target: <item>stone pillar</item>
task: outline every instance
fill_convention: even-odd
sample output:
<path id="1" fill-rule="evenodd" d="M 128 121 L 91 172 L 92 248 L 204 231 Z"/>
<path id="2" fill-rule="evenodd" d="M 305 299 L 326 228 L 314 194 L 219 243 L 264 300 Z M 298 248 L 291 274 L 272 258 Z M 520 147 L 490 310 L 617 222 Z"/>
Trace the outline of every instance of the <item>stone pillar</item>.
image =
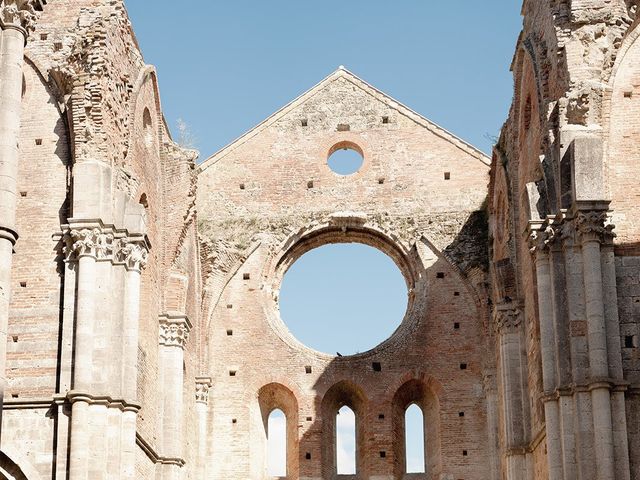
<path id="1" fill-rule="evenodd" d="M 615 465 L 614 458 L 613 433 L 609 369 L 609 358 L 607 344 L 607 334 L 604 311 L 603 281 L 600 246 L 604 236 L 611 234 L 612 226 L 606 228 L 607 211 L 578 212 L 574 225 L 580 237 L 583 257 L 584 287 L 589 355 L 589 371 L 590 375 L 589 388 L 591 392 L 593 409 L 594 439 L 597 474 L 598 478 L 614 478 Z"/>
<path id="2" fill-rule="evenodd" d="M 17 183 L 19 148 L 18 144 L 21 119 L 21 107 L 23 74 L 24 48 L 28 34 L 26 29 L 30 28 L 35 17 L 35 12 L 30 2 L 6 0 L 0 3 L 1 30 L 0 47 L 0 227 L 0 430 L 2 422 L 2 404 L 6 382 L 6 350 L 9 310 L 11 291 L 11 276 L 13 248 L 18 238 L 16 226 Z"/>
<path id="3" fill-rule="evenodd" d="M 525 479 L 527 475 L 527 463 L 526 454 L 527 450 L 526 431 L 529 422 L 524 410 L 523 373 L 524 364 L 522 356 L 521 338 L 522 334 L 522 311 L 516 306 L 509 303 L 497 305 L 494 312 L 494 319 L 498 337 L 500 369 L 500 386 L 502 393 L 503 403 L 502 401 L 506 454 L 505 464 L 507 474 L 506 480 L 514 480 Z"/>
<path id="4" fill-rule="evenodd" d="M 184 314 L 168 314 L 160 317 L 159 326 L 160 360 L 163 390 L 162 454 L 166 459 L 163 465 L 162 480 L 177 480 L 181 478 L 181 468 L 184 463 L 183 456 L 183 389 L 184 377 L 183 372 L 184 348 L 192 325 Z"/>
<path id="5" fill-rule="evenodd" d="M 198 444 L 197 461 L 195 478 L 203 479 L 207 478 L 206 466 L 207 446 L 208 434 L 207 436 L 208 414 L 208 408 L 209 390 L 212 384 L 210 377 L 196 377 L 196 409 L 198 417 Z"/>
<path id="6" fill-rule="evenodd" d="M 547 456 L 549 472 L 549 480 L 560 480 L 564 479 L 559 407 L 557 394 L 556 355 L 555 349 L 556 343 L 553 314 L 551 273 L 547 242 L 549 234 L 539 229 L 539 225 L 530 225 L 532 246 L 531 250 L 535 257 L 540 328 L 540 335 L 543 377 L 544 401 L 546 428 Z"/>
<path id="7" fill-rule="evenodd" d="M 71 230 L 66 239 L 67 243 L 66 255 L 77 255 L 77 265 L 76 324 L 73 386 L 68 395 L 72 404 L 69 473 L 70 480 L 89 479 L 89 464 L 91 439 L 90 426 L 92 422 L 90 408 L 91 400 L 90 395 L 93 385 L 92 367 L 95 306 L 96 263 L 99 249 L 102 253 L 109 238 L 98 228 L 85 228 L 76 230 Z"/>
<path id="8" fill-rule="evenodd" d="M 124 308 L 122 358 L 122 394 L 125 399 L 135 402 L 137 398 L 137 361 L 139 338 L 139 316 L 141 271 L 147 263 L 148 255 L 148 245 L 144 237 L 134 239 L 130 238 L 122 241 L 118 252 L 119 260 L 123 262 L 126 270 Z M 122 455 L 120 477 L 124 479 L 135 480 L 136 426 L 138 407 L 124 408 L 122 415 L 121 446 Z"/>

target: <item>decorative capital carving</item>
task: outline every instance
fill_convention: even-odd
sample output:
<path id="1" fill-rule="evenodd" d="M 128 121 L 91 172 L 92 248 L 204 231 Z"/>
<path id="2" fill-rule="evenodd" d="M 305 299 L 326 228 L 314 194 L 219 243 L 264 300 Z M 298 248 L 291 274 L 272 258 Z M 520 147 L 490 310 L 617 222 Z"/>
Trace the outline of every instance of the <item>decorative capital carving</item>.
<path id="1" fill-rule="evenodd" d="M 609 217 L 607 211 L 590 211 L 588 212 L 579 212 L 574 220 L 575 224 L 575 229 L 583 242 L 590 241 L 597 241 L 601 243 L 605 243 L 610 242 L 617 235 L 613 232 L 615 225 L 609 223 Z"/>
<path id="2" fill-rule="evenodd" d="M 148 248 L 145 241 L 140 240 L 122 239 L 120 242 L 116 257 L 116 261 L 123 263 L 127 269 L 140 271 L 146 266 L 148 259 Z"/>
<path id="3" fill-rule="evenodd" d="M 166 316 L 161 316 L 159 323 L 159 341 L 160 345 L 184 348 L 188 339 L 191 328 L 191 325 L 186 316 L 178 316 L 174 317 Z"/>
<path id="4" fill-rule="evenodd" d="M 195 388 L 195 392 L 196 402 L 199 403 L 208 404 L 209 392 L 210 387 L 212 386 L 212 382 L 210 377 L 196 377 Z"/>
<path id="5" fill-rule="evenodd" d="M 528 239 L 529 250 L 531 254 L 535 256 L 540 253 L 547 253 L 548 251 L 550 236 L 549 238 L 550 233 L 544 227 L 534 228 L 530 228 Z"/>
<path id="6" fill-rule="evenodd" d="M 494 312 L 494 318 L 496 331 L 501 334 L 512 333 L 522 324 L 522 309 L 514 307 L 497 306 Z"/>
<path id="7" fill-rule="evenodd" d="M 91 256 L 99 260 L 111 259 L 114 251 L 114 237 L 113 233 L 97 228 L 87 228 L 78 230 L 71 230 L 65 234 L 65 244 L 63 251 L 67 259 L 74 255 L 78 257 L 85 256 Z"/>
<path id="8" fill-rule="evenodd" d="M 42 11 L 42 1 L 38 0 L 0 0 L 0 13 L 4 28 L 16 28 L 23 31 L 25 36 L 35 28 L 35 23 L 37 19 L 38 11 Z"/>

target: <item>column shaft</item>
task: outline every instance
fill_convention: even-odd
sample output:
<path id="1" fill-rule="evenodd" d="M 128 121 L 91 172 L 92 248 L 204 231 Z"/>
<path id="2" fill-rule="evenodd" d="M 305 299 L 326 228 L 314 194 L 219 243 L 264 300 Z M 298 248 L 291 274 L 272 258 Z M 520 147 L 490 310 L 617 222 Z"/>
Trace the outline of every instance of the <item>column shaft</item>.
<path id="1" fill-rule="evenodd" d="M 582 242 L 584 266 L 584 280 L 586 313 L 587 319 L 590 373 L 593 380 L 603 380 L 609 378 L 609 361 L 607 349 L 607 336 L 604 312 L 602 275 L 600 245 L 599 240 L 587 239 Z M 611 407 L 611 399 L 609 387 L 603 384 L 592 389 L 591 393 L 592 397 L 596 463 L 598 478 L 611 478 L 614 474 L 614 458 L 613 431 Z"/>
<path id="2" fill-rule="evenodd" d="M 14 28 L 7 28 L 1 32 L 0 51 L 0 216 L 0 430 L 2 422 L 2 404 L 6 383 L 6 349 L 11 288 L 11 277 L 13 246 L 17 240 L 16 223 L 17 178 L 18 172 L 18 145 L 21 115 L 22 71 L 24 52 L 25 32 Z"/>
<path id="3" fill-rule="evenodd" d="M 549 258 L 545 252 L 539 251 L 536 256 L 536 269 L 540 325 L 540 335 L 543 377 L 543 386 L 545 393 L 554 392 L 557 386 L 555 348 L 556 343 L 555 338 L 553 320 L 553 307 L 550 300 L 552 297 Z M 562 454 L 562 446 L 560 436 L 560 422 L 558 400 L 547 397 L 544 405 L 545 411 L 547 451 L 549 470 L 549 480 L 560 480 L 564 478 Z"/>

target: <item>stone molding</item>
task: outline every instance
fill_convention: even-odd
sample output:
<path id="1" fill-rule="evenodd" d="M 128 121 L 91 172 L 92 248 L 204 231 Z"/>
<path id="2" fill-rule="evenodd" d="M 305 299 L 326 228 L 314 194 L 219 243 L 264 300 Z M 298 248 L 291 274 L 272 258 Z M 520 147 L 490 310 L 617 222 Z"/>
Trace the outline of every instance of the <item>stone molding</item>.
<path id="1" fill-rule="evenodd" d="M 208 404 L 209 394 L 209 390 L 212 385 L 212 381 L 211 377 L 196 377 L 195 382 L 195 391 L 196 403 Z"/>
<path id="2" fill-rule="evenodd" d="M 15 245 L 19 237 L 18 233 L 15 231 L 5 226 L 0 225 L 0 239 L 5 239 L 9 241 L 12 245 Z"/>
<path id="3" fill-rule="evenodd" d="M 595 378 L 585 383 L 573 383 L 561 386 L 551 391 L 547 391 L 541 395 L 541 398 L 544 403 L 551 401 L 556 401 L 563 396 L 572 396 L 578 392 L 590 392 L 599 389 L 605 389 L 616 392 L 626 392 L 631 386 L 630 382 L 623 380 L 619 380 L 611 378 Z"/>
<path id="4" fill-rule="evenodd" d="M 154 464 L 171 465 L 175 465 L 179 467 L 183 467 L 186 463 L 184 459 L 177 457 L 164 457 L 157 453 L 153 446 L 138 432 L 136 432 L 136 443 L 147 456 Z"/>
<path id="5" fill-rule="evenodd" d="M 166 314 L 159 317 L 159 344 L 164 346 L 184 348 L 188 339 L 190 331 L 192 327 L 191 323 L 186 315 L 180 314 Z"/>
<path id="6" fill-rule="evenodd" d="M 46 0 L 0 0 L 0 17 L 1 21 L 0 26 L 4 29 L 15 29 L 21 31 L 25 37 L 25 42 L 28 33 L 34 30 L 36 21 L 38 17 L 38 12 L 42 10 Z"/>
<path id="7" fill-rule="evenodd" d="M 65 395 L 56 395 L 53 399 L 54 403 L 59 404 L 67 403 L 72 404 L 78 402 L 84 402 L 90 405 L 100 405 L 105 406 L 108 408 L 115 408 L 121 411 L 131 411 L 136 413 L 141 409 L 141 405 L 124 399 L 114 398 L 107 395 L 95 395 L 79 391 L 71 390 Z"/>

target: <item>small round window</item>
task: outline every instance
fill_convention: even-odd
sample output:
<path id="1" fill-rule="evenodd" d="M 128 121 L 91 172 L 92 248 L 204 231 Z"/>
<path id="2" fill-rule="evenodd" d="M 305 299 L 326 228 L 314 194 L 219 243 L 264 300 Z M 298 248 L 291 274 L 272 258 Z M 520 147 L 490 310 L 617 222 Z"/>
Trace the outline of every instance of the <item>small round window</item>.
<path id="1" fill-rule="evenodd" d="M 330 150 L 327 162 L 330 169 L 336 174 L 344 176 L 354 174 L 362 167 L 364 160 L 362 150 L 355 144 L 348 142 L 344 142 L 336 145 Z"/>

